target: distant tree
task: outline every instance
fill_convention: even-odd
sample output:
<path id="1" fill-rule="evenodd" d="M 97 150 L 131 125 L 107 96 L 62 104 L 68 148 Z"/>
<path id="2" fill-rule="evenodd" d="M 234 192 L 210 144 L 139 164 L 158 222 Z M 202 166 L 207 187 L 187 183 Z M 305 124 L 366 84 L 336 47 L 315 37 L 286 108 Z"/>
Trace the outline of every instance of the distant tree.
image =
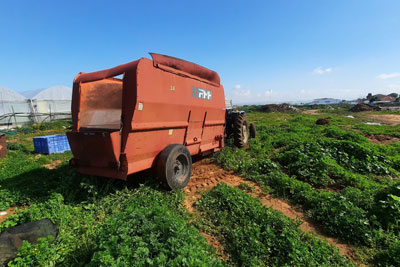
<path id="1" fill-rule="evenodd" d="M 368 93 L 368 94 L 366 98 L 367 100 L 371 100 L 372 96 L 372 93 Z"/>
<path id="2" fill-rule="evenodd" d="M 369 103 L 371 103 L 375 101 L 378 101 L 380 99 L 376 96 L 371 96 L 369 100 Z"/>
<path id="3" fill-rule="evenodd" d="M 400 96 L 396 93 L 392 93 L 387 96 L 390 96 L 396 98 L 397 98 Z"/>

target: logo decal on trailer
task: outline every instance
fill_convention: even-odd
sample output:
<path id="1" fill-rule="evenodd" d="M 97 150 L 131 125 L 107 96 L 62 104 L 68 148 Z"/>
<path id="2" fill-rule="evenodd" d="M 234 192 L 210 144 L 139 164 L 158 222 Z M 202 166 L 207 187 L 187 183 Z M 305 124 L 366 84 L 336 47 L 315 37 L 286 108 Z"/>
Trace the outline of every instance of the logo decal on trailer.
<path id="1" fill-rule="evenodd" d="M 212 91 L 196 87 L 192 87 L 191 94 L 192 97 L 202 99 L 208 100 L 212 100 Z"/>

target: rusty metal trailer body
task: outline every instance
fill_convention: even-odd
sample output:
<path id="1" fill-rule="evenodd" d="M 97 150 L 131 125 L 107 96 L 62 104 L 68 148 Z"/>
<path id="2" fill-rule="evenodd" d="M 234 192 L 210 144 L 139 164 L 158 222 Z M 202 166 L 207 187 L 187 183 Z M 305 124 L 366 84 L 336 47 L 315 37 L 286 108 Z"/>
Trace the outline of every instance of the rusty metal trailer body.
<path id="1" fill-rule="evenodd" d="M 70 162 L 82 173 L 124 179 L 130 174 L 154 167 L 161 152 L 171 145 L 184 145 L 191 155 L 204 154 L 220 150 L 224 145 L 225 113 L 225 103 L 224 90 L 217 73 L 193 63 L 172 57 L 152 53 L 153 60 L 142 58 L 138 60 L 106 70 L 90 73 L 81 73 L 76 76 L 73 85 L 72 112 L 73 130 L 67 134 L 74 158 Z M 122 75 L 121 79 L 115 78 Z"/>

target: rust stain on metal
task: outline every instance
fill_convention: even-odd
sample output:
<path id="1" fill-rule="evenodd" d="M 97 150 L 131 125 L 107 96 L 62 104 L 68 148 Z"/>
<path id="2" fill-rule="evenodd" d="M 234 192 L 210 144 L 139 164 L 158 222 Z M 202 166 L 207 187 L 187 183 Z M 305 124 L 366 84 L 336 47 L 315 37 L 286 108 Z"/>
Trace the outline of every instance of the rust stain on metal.
<path id="1" fill-rule="evenodd" d="M 5 134 L 0 134 L 0 158 L 3 158 L 6 154 L 7 156 L 7 149 L 6 138 Z"/>

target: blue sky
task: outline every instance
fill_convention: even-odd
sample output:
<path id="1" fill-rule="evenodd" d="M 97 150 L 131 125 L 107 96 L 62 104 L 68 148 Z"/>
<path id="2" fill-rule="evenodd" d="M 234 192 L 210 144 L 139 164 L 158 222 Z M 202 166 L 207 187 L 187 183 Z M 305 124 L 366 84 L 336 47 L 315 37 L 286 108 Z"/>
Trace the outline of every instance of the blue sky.
<path id="1" fill-rule="evenodd" d="M 304 0 L 254 1 L 87 1 L 20 1 L 1 0 L 0 8 L 0 85 L 19 92 L 58 85 L 72 86 L 72 80 L 78 72 L 88 72 L 111 67 L 143 57 L 148 57 L 148 51 L 170 55 L 192 61 L 216 71 L 220 74 L 227 96 L 237 103 L 258 103 L 306 100 L 322 97 L 332 97 L 350 99 L 365 96 L 368 92 L 377 93 L 400 92 L 400 1 L 379 0 L 311 1 Z"/>

